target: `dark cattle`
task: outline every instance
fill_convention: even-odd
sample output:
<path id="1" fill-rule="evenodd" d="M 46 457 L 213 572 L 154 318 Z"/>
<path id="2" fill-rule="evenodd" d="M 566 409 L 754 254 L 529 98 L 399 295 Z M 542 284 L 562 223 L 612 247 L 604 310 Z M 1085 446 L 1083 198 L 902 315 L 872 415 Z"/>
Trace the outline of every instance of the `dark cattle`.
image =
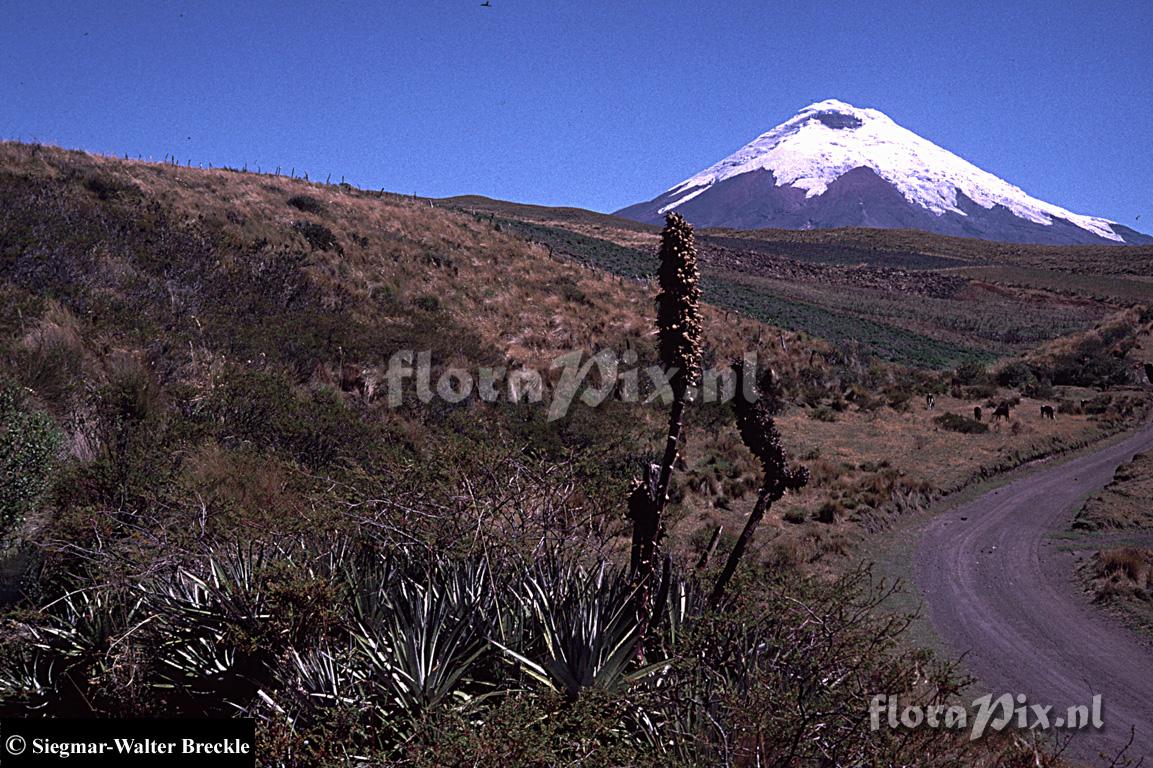
<path id="1" fill-rule="evenodd" d="M 1042 405 L 1040 409 L 1042 418 L 1045 419 L 1055 420 L 1055 412 L 1052 406 L 1048 405 Z"/>
<path id="2" fill-rule="evenodd" d="M 933 410 L 935 406 L 935 396 L 932 394 L 926 394 L 926 404 L 928 410 Z"/>
<path id="3" fill-rule="evenodd" d="M 982 419 L 982 408 L 979 406 L 975 406 L 973 410 L 973 417 L 975 421 L 980 422 Z"/>
<path id="4" fill-rule="evenodd" d="M 997 406 L 993 414 L 993 420 L 1003 419 L 1008 420 L 1010 416 L 1010 406 L 1008 402 L 1003 402 Z"/>

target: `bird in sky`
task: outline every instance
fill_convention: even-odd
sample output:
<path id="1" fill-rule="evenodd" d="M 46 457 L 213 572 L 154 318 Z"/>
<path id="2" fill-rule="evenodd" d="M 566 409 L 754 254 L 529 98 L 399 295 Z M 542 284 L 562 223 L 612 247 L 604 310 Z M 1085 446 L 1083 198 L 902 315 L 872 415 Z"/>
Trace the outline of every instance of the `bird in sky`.
<path id="1" fill-rule="evenodd" d="M 492 7 L 492 5 L 491 0 L 485 0 L 485 1 L 481 3 L 481 7 Z"/>

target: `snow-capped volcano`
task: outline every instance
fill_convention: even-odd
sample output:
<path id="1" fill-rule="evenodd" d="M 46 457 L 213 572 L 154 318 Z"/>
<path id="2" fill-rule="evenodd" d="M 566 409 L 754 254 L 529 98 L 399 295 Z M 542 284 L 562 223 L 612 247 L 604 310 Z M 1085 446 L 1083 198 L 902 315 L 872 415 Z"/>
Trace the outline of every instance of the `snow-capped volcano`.
<path id="1" fill-rule="evenodd" d="M 1153 242 L 1152 238 L 1102 218 L 1080 215 L 1027 195 L 1024 191 L 906 129 L 878 110 L 858 108 L 835 99 L 812 104 L 718 163 L 685 180 L 652 201 L 624 208 L 617 215 L 658 224 L 666 213 L 676 209 L 697 225 L 736 228 L 782 227 L 788 228 L 863 227 L 911 227 L 947 234 L 1020 242 L 1060 243 Z"/>

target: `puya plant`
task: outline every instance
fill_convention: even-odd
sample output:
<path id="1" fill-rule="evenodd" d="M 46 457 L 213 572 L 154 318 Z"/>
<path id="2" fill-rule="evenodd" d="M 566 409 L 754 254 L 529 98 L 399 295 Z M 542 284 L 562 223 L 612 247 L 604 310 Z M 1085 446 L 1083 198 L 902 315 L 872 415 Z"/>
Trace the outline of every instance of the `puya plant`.
<path id="1" fill-rule="evenodd" d="M 657 298 L 658 349 L 672 395 L 665 449 L 659 465 L 649 465 L 643 478 L 635 483 L 629 498 L 628 513 L 633 525 L 630 571 L 635 585 L 639 635 L 637 645 L 637 657 L 644 659 L 644 636 L 650 620 L 651 598 L 660 543 L 664 533 L 664 516 L 673 467 L 680 448 L 684 413 L 691 387 L 699 379 L 703 330 L 700 303 L 700 276 L 692 227 L 679 213 L 669 213 L 661 238 L 658 278 L 661 290 Z"/>
<path id="2" fill-rule="evenodd" d="M 755 388 L 746 386 L 747 377 L 756 375 L 740 361 L 733 365 L 739 383 L 735 403 L 737 426 L 744 444 L 759 461 L 762 469 L 762 481 L 755 505 L 724 566 L 711 593 L 709 603 L 714 606 L 720 603 L 727 585 L 734 574 L 760 523 L 771 506 L 789 491 L 798 491 L 807 484 L 809 477 L 808 469 L 790 465 L 773 417 L 779 411 L 781 397 L 780 384 L 771 368 L 765 370 Z"/>

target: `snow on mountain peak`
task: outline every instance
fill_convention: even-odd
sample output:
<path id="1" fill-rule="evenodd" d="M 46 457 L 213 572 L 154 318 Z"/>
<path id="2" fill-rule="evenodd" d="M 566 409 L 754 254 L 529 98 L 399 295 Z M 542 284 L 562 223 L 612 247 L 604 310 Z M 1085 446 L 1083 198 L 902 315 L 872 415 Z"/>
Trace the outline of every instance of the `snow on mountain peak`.
<path id="1" fill-rule="evenodd" d="M 1000 204 L 1022 219 L 1049 226 L 1055 218 L 1064 219 L 1105 239 L 1124 242 L 1106 219 L 1080 215 L 1029 196 L 1026 192 L 902 127 L 878 110 L 859 108 L 842 101 L 830 99 L 810 104 L 788 120 L 753 140 L 730 156 L 670 189 L 674 201 L 660 209 L 661 215 L 693 199 L 720 181 L 756 170 L 771 170 L 777 185 L 804 189 L 808 198 L 825 193 L 829 184 L 853 168 L 866 167 L 897 188 L 908 201 L 940 216 L 947 212 L 966 215 L 958 205 L 958 191 L 987 210 Z"/>

